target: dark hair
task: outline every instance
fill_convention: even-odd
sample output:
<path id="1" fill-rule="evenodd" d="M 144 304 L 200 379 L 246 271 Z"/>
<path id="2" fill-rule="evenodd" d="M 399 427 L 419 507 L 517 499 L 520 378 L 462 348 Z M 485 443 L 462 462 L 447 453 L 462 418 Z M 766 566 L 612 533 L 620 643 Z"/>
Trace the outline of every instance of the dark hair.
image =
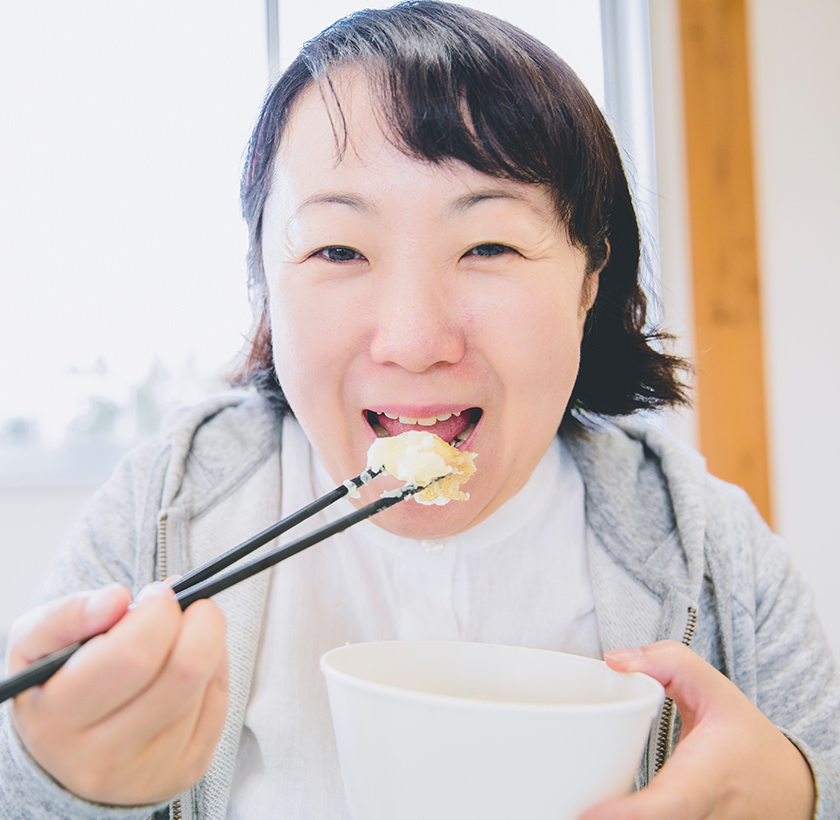
<path id="1" fill-rule="evenodd" d="M 334 96 L 330 73 L 348 64 L 363 69 L 379 93 L 383 120 L 396 145 L 409 156 L 436 163 L 456 160 L 490 176 L 547 186 L 553 193 L 558 214 L 566 224 L 571 242 L 586 253 L 589 273 L 601 270 L 598 296 L 586 319 L 579 372 L 565 417 L 574 409 L 613 416 L 687 401 L 676 374 L 683 362 L 656 349 L 664 334 L 645 331 L 646 299 L 639 282 L 640 236 L 630 192 L 615 141 L 601 111 L 572 69 L 545 45 L 510 24 L 493 16 L 446 2 L 419 0 L 380 10 L 362 10 L 337 22 L 306 44 L 268 96 L 251 138 L 241 189 L 243 211 L 250 234 L 248 265 L 256 322 L 246 359 L 232 379 L 235 384 L 254 384 L 279 407 L 289 409 L 274 373 L 261 245 L 262 215 L 270 187 L 274 160 L 293 105 L 302 92 L 316 84 Z M 335 135 L 341 150 L 342 137 L 338 128 Z"/>

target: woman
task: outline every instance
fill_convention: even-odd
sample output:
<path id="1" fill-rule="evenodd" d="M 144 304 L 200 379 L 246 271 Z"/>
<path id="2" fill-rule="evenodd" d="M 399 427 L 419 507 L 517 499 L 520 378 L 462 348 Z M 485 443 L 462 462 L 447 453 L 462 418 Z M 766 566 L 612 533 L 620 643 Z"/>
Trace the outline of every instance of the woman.
<path id="1" fill-rule="evenodd" d="M 740 491 L 707 477 L 698 458 L 637 421 L 604 419 L 683 401 L 675 360 L 656 351 L 644 330 L 645 302 L 637 281 L 640 237 L 615 144 L 596 106 L 569 68 L 534 39 L 492 17 L 444 3 L 422 2 L 348 17 L 309 43 L 269 96 L 252 139 L 242 187 L 257 328 L 237 382 L 256 385 L 260 393 L 222 397 L 173 419 L 159 441 L 131 455 L 92 501 L 46 585 L 46 604 L 20 620 L 10 641 L 10 671 L 76 639 L 100 632 L 46 686 L 17 697 L 2 738 L 2 809 L 14 817 L 144 818 L 152 815 L 207 818 L 346 817 L 318 657 L 344 641 L 426 637 L 518 643 L 605 657 L 618 670 L 640 669 L 662 680 L 679 708 L 683 724 L 664 715 L 643 760 L 635 794 L 592 809 L 585 818 L 836 817 L 840 809 L 837 679 L 824 640 L 786 553 Z M 181 613 L 166 586 L 146 584 L 197 565 L 361 470 L 371 441 L 420 426 L 479 454 L 468 502 L 430 508 L 406 502 L 256 578 Z M 357 503 L 364 503 L 388 484 L 381 478 Z"/>

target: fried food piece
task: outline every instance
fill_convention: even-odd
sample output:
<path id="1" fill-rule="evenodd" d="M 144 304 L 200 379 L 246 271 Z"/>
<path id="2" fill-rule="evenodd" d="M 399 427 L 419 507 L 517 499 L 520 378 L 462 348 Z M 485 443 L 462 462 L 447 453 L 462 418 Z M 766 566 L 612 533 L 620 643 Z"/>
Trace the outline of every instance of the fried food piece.
<path id="1" fill-rule="evenodd" d="M 379 438 L 370 447 L 368 453 L 368 469 L 381 469 L 412 486 L 428 487 L 413 496 L 417 503 L 442 506 L 452 500 L 468 501 L 469 495 L 458 488 L 475 473 L 474 453 L 460 451 L 432 433 L 416 431 L 409 431 L 396 436 Z"/>

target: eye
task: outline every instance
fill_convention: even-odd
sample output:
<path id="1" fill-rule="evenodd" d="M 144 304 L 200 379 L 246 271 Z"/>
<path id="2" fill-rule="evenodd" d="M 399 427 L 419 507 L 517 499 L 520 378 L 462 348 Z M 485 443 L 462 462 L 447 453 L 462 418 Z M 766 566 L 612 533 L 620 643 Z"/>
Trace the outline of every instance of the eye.
<path id="1" fill-rule="evenodd" d="M 320 258 L 330 262 L 339 263 L 344 263 L 362 260 L 366 257 L 354 249 L 342 246 L 328 246 L 316 252 L 312 257 Z"/>
<path id="2" fill-rule="evenodd" d="M 508 253 L 516 253 L 513 249 L 500 243 L 485 243 L 477 246 L 465 255 L 483 258 L 490 258 L 504 255 Z"/>

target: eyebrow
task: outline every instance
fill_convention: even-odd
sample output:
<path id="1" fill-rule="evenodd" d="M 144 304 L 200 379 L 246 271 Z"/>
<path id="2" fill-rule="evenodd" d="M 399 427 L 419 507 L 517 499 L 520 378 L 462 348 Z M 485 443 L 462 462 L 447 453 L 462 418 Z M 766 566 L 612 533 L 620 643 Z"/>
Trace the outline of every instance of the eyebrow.
<path id="1" fill-rule="evenodd" d="M 498 199 L 508 199 L 521 202 L 531 209 L 539 213 L 539 209 L 526 197 L 520 194 L 502 189 L 487 189 L 482 191 L 472 192 L 464 195 L 453 201 L 449 207 L 450 211 L 455 214 L 464 212 L 475 205 L 483 201 Z"/>
<path id="2" fill-rule="evenodd" d="M 303 201 L 291 216 L 290 221 L 299 215 L 303 210 L 309 206 L 317 204 L 339 204 L 348 206 L 362 213 L 370 213 L 376 209 L 367 201 L 363 198 L 352 195 L 333 192 L 322 192 L 314 194 Z"/>

